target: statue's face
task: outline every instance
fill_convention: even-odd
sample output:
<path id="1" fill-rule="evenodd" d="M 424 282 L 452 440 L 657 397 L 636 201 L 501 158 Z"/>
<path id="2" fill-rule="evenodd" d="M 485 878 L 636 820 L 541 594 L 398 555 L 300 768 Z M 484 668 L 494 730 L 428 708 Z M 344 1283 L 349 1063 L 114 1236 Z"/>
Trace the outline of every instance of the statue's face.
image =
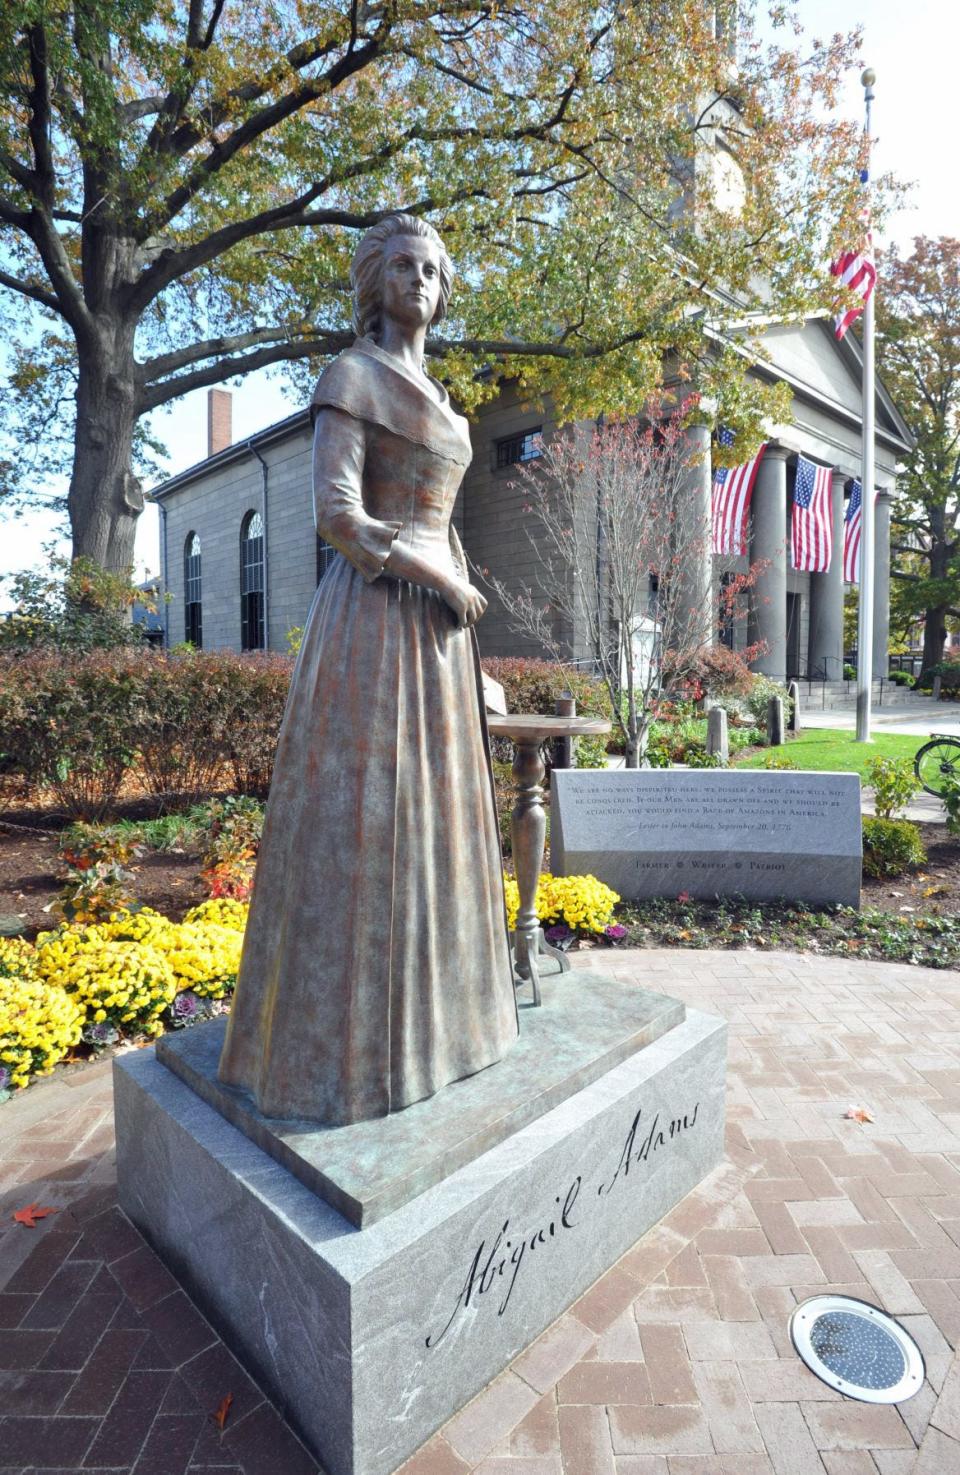
<path id="1" fill-rule="evenodd" d="M 440 299 L 440 266 L 438 249 L 432 242 L 418 236 L 396 235 L 388 240 L 384 249 L 382 310 L 384 317 L 392 319 L 410 329 L 427 326 L 433 319 Z"/>

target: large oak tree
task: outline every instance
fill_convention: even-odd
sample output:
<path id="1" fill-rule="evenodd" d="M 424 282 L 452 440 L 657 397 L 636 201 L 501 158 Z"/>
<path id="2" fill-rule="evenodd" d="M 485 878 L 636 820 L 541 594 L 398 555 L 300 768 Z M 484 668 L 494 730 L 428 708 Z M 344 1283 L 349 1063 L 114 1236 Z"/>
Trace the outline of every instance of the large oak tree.
<path id="1" fill-rule="evenodd" d="M 564 414 L 635 409 L 660 382 L 664 358 L 722 398 L 726 420 L 757 439 L 764 387 L 745 379 L 743 351 L 722 347 L 728 327 L 741 335 L 749 309 L 801 314 L 825 295 L 824 258 L 853 210 L 855 131 L 830 114 L 839 76 L 853 58 L 853 37 L 804 48 L 788 25 L 781 44 L 761 47 L 747 29 L 732 60 L 729 5 L 693 0 L 356 0 L 12 0 L 0 12 L 0 316 L 8 371 L 0 497 L 21 506 L 68 468 L 73 550 L 115 570 L 129 565 L 151 447 L 144 416 L 184 394 L 271 365 L 299 365 L 304 376 L 350 341 L 347 270 L 358 234 L 393 208 L 428 215 L 446 236 L 462 277 L 450 316 L 427 346 L 469 409 L 511 374 L 533 394 L 554 393 Z"/>
<path id="2" fill-rule="evenodd" d="M 898 481 L 898 497 L 894 509 L 894 602 L 901 617 L 912 614 L 924 620 L 923 665 L 926 670 L 942 659 L 948 615 L 960 616 L 960 240 L 918 237 L 906 258 L 894 248 L 881 260 L 877 295 L 879 355 L 884 380 L 916 437 Z"/>

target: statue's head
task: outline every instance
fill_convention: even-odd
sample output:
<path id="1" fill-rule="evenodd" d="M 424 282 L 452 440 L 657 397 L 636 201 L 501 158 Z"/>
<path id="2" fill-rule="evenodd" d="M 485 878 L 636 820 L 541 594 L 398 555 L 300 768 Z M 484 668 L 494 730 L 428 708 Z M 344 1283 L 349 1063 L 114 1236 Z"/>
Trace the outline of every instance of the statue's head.
<path id="1" fill-rule="evenodd" d="M 359 335 L 378 333 L 381 325 L 383 268 L 387 245 L 396 236 L 416 236 L 429 241 L 437 250 L 439 261 L 440 290 L 438 305 L 430 326 L 439 322 L 445 314 L 452 289 L 454 272 L 452 263 L 439 235 L 429 223 L 417 217 L 402 212 L 384 218 L 364 234 L 355 252 L 351 266 L 350 279 L 353 292 L 353 327 Z"/>

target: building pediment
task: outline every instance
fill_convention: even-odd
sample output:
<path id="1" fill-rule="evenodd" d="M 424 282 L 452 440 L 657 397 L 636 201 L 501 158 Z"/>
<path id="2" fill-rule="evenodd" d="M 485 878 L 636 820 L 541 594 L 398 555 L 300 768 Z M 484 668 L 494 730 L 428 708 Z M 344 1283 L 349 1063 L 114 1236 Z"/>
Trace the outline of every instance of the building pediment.
<path id="1" fill-rule="evenodd" d="M 850 332 L 841 343 L 834 336 L 832 322 L 822 319 L 812 319 L 802 324 L 771 324 L 763 330 L 762 343 L 765 361 L 760 372 L 787 382 L 797 397 L 834 412 L 839 419 L 861 423 L 862 350 L 860 342 Z M 911 446 L 914 437 L 878 377 L 877 382 L 877 433 L 891 449 L 905 453 Z"/>

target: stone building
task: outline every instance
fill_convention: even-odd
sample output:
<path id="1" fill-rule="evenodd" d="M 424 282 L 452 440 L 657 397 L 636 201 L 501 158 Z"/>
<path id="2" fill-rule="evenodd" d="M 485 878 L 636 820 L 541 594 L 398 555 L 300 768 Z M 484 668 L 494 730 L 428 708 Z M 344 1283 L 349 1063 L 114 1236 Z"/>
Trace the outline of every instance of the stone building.
<path id="1" fill-rule="evenodd" d="M 840 678 L 843 659 L 843 525 L 845 498 L 860 469 L 860 347 L 850 334 L 838 345 L 827 322 L 811 321 L 804 325 L 770 327 L 765 334 L 767 361 L 753 372 L 785 382 L 793 394 L 791 422 L 775 428 L 760 466 L 753 497 L 749 552 L 743 559 L 704 556 L 703 567 L 687 570 L 692 586 L 708 594 L 711 585 L 761 559 L 766 567 L 752 595 L 750 615 L 722 634 L 735 649 L 763 640 L 767 650 L 754 667 L 779 680 L 792 676 Z M 288 630 L 303 623 L 315 589 L 333 553 L 315 534 L 311 498 L 311 433 L 306 408 L 247 439 L 232 440 L 227 391 L 212 390 L 209 401 L 209 454 L 203 461 L 158 486 L 152 494 L 160 508 L 162 581 L 171 598 L 166 611 L 166 640 L 170 646 L 186 639 L 209 648 L 286 650 Z M 534 583 L 536 551 L 528 536 L 523 500 L 510 486 L 516 463 L 537 454 L 537 436 L 549 437 L 557 428 L 549 411 L 524 406 L 509 385 L 472 425 L 474 456 L 459 496 L 454 519 L 469 557 L 511 586 Z M 877 485 L 874 672 L 886 673 L 889 614 L 890 510 L 898 462 L 910 447 L 910 432 L 882 386 L 877 387 Z M 790 506 L 798 452 L 833 469 L 834 554 L 829 572 L 821 574 L 796 573 L 790 566 Z M 539 654 L 510 628 L 504 612 L 494 598 L 477 631 L 485 655 Z M 704 452 L 696 475 L 701 508 L 708 517 L 711 493 L 710 430 L 698 427 L 690 432 Z"/>

